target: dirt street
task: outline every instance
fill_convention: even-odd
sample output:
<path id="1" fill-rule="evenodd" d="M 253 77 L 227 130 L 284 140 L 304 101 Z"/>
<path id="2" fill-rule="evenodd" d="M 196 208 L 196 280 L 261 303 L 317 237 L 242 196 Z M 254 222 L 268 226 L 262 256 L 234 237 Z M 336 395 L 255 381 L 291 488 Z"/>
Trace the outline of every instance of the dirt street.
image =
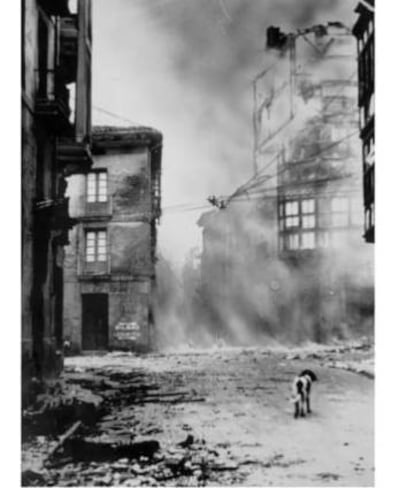
<path id="1" fill-rule="evenodd" d="M 62 467 L 48 469 L 62 485 L 86 484 L 100 486 L 123 485 L 128 486 L 151 485 L 208 485 L 227 484 L 293 486 L 372 486 L 374 475 L 374 383 L 372 379 L 357 373 L 327 367 L 326 355 L 294 355 L 264 348 L 258 349 L 217 349 L 213 351 L 150 355 L 142 358 L 126 354 L 109 354 L 102 356 L 67 358 L 65 376 L 75 383 L 86 385 L 94 375 L 102 379 L 120 381 L 123 386 L 146 383 L 145 396 L 136 397 L 133 389 L 119 401 L 119 392 L 107 393 L 108 411 L 88 433 L 90 439 L 102 441 L 124 436 L 141 441 L 158 441 L 159 447 L 154 457 L 145 455 L 133 460 L 126 454 L 119 460 L 105 460 L 98 457 L 67 462 Z M 312 395 L 313 413 L 306 418 L 293 419 L 293 406 L 289 401 L 291 381 L 295 374 L 308 367 L 315 371 L 319 380 L 315 385 Z"/>

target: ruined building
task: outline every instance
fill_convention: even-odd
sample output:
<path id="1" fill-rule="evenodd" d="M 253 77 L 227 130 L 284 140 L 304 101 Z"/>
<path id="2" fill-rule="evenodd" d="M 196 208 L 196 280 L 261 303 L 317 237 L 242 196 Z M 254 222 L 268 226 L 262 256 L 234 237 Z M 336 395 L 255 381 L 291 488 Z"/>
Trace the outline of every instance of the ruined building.
<path id="1" fill-rule="evenodd" d="M 362 147 L 364 194 L 365 220 L 365 232 L 364 236 L 367 242 L 372 243 L 375 241 L 375 45 L 374 22 L 374 0 L 367 0 L 358 4 L 356 11 L 359 15 L 358 19 L 353 28 L 353 33 L 357 39 L 358 59 L 358 69 L 359 91 L 358 98 L 360 130 L 360 135 L 362 142 Z"/>
<path id="2" fill-rule="evenodd" d="M 279 160 L 277 171 L 278 228 L 279 234 L 279 258 L 287 265 L 296 284 L 295 296 L 284 304 L 280 312 L 286 322 L 301 321 L 308 332 L 318 341 L 322 341 L 331 334 L 342 336 L 349 325 L 356 327 L 363 311 L 372 312 L 372 253 L 366 249 L 361 238 L 363 230 L 362 182 L 358 154 L 355 143 L 356 112 L 353 106 L 352 86 L 348 86 L 339 81 L 328 81 L 319 84 L 321 108 L 320 114 L 309 119 L 304 126 L 286 146 L 286 157 Z M 341 96 L 333 95 L 339 90 L 343 91 Z M 349 95 L 343 95 L 349 87 Z M 299 298 L 300 306 L 296 305 Z"/>
<path id="3" fill-rule="evenodd" d="M 63 308 L 63 249 L 68 240 L 68 231 L 73 223 L 69 216 L 64 177 L 73 173 L 88 171 L 92 162 L 89 145 L 90 140 L 91 86 L 91 53 L 92 45 L 91 22 L 91 1 L 79 0 L 73 12 L 68 9 L 68 0 L 22 0 L 22 227 L 22 368 L 23 396 L 25 400 L 30 377 L 42 379 L 55 375 L 63 365 L 60 352 L 62 345 Z"/>
<path id="4" fill-rule="evenodd" d="M 296 35 L 283 36 L 282 54 L 276 53 L 274 65 L 258 75 L 255 85 L 255 145 L 254 176 L 238 197 L 230 200 L 226 208 L 205 214 L 198 223 L 203 227 L 202 279 L 213 297 L 212 303 L 226 303 L 217 309 L 229 317 L 221 322 L 233 321 L 235 327 L 247 337 L 260 333 L 296 341 L 309 339 L 323 342 L 333 336 L 343 337 L 353 333 L 368 333 L 372 331 L 373 297 L 373 255 L 361 239 L 363 232 L 363 206 L 358 134 L 357 88 L 353 37 L 347 28 L 335 22 L 325 26 L 316 26 Z"/>
<path id="5" fill-rule="evenodd" d="M 64 279 L 65 283 L 64 306 L 64 334 L 73 352 L 89 350 L 106 350 L 119 349 L 140 351 L 147 350 L 151 346 L 153 314 L 153 298 L 155 283 L 155 257 L 157 237 L 157 222 L 160 216 L 160 184 L 162 135 L 153 129 L 142 127 L 125 127 L 94 127 L 92 141 L 93 169 L 85 175 L 76 175 L 69 178 L 67 192 L 70 197 L 70 215 L 79 221 L 70 234 L 70 243 L 66 250 Z"/>
<path id="6" fill-rule="evenodd" d="M 284 296 L 279 308 L 279 317 L 284 323 L 300 324 L 299 337 L 311 337 L 318 341 L 324 341 L 332 335 L 342 337 L 353 331 L 364 333 L 372 332 L 373 296 L 373 256 L 371 250 L 366 249 L 361 239 L 363 232 L 363 205 L 358 136 L 357 88 L 354 60 L 354 40 L 348 29 L 332 22 L 325 30 L 317 29 L 308 39 L 313 47 L 306 54 L 306 64 L 303 69 L 295 68 L 292 83 L 292 121 L 269 142 L 275 147 L 278 245 L 278 258 L 289 269 L 289 278 L 294 284 L 294 296 Z M 299 48 L 294 55 L 300 56 Z"/>

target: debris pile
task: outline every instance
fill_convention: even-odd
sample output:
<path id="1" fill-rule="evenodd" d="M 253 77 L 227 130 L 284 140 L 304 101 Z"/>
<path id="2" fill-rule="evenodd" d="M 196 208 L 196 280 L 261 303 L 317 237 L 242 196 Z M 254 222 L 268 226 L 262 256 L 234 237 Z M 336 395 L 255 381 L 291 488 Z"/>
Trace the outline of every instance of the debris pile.
<path id="1" fill-rule="evenodd" d="M 184 440 L 174 445 L 162 447 L 157 440 L 146 440 L 138 442 L 115 444 L 104 442 L 92 437 L 88 438 L 77 436 L 67 440 L 56 452 L 52 459 L 35 469 L 27 469 L 22 473 L 22 486 L 49 486 L 54 483 L 63 486 L 112 486 L 116 485 L 129 486 L 155 486 L 170 484 L 174 479 L 174 485 L 185 486 L 202 486 L 218 480 L 219 474 L 221 482 L 228 472 L 229 481 L 237 483 L 241 482 L 246 474 L 237 470 L 244 465 L 256 463 L 252 460 L 236 461 L 228 449 L 209 448 L 204 439 L 196 439 L 191 433 Z"/>
<path id="2" fill-rule="evenodd" d="M 37 396 L 36 401 L 23 411 L 22 424 L 22 429 L 23 439 L 28 439 L 34 435 L 58 435 L 66 428 L 75 421 L 80 420 L 86 425 L 95 423 L 97 418 L 105 412 L 104 398 L 92 391 L 75 384 L 71 384 L 64 380 L 60 380 L 48 385 L 46 391 Z"/>
<path id="3" fill-rule="evenodd" d="M 22 486 L 48 486 L 57 484 L 61 486 L 87 485 L 110 486 L 121 484 L 125 486 L 150 486 L 171 480 L 183 479 L 185 484 L 204 484 L 210 471 L 220 471 L 234 468 L 218 458 L 218 454 L 207 449 L 204 441 L 198 440 L 191 434 L 176 445 L 161 447 L 160 442 L 151 436 L 164 432 L 159 426 L 141 425 L 140 412 L 144 404 L 152 403 L 173 404 L 206 401 L 194 390 L 184 389 L 180 381 L 169 383 L 156 378 L 136 369 L 125 371 L 113 370 L 106 368 L 101 371 L 76 368 L 67 370 L 62 379 L 49 387 L 48 391 L 38 396 L 35 403 L 23 413 L 24 430 L 26 434 L 23 446 Z"/>

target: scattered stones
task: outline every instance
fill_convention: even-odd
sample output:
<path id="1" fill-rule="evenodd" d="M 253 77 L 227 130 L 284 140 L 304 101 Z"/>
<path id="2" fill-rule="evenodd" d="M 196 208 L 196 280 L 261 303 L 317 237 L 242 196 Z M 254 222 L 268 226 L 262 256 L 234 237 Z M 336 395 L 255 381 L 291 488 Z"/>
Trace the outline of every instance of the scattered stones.
<path id="1" fill-rule="evenodd" d="M 46 480 L 45 476 L 41 473 L 35 471 L 29 470 L 25 470 L 22 474 L 22 478 L 21 480 L 22 486 L 45 486 L 46 484 Z"/>
<path id="2" fill-rule="evenodd" d="M 179 446 L 183 448 L 185 448 L 191 446 L 193 443 L 194 445 L 194 436 L 190 434 L 191 435 L 188 435 L 186 439 L 183 441 L 177 444 Z"/>
<path id="3" fill-rule="evenodd" d="M 318 478 L 322 479 L 323 480 L 330 480 L 337 481 L 340 477 L 338 474 L 326 472 L 322 472 L 324 473 L 319 473 L 317 474 Z"/>

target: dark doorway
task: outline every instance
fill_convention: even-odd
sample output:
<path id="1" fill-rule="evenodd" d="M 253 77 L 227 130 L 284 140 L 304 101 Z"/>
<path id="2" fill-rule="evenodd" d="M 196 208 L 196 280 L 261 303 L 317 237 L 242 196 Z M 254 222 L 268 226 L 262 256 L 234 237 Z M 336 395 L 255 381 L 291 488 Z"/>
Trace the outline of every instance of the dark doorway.
<path id="1" fill-rule="evenodd" d="M 108 348 L 108 294 L 84 294 L 82 297 L 82 350 L 104 350 Z"/>

